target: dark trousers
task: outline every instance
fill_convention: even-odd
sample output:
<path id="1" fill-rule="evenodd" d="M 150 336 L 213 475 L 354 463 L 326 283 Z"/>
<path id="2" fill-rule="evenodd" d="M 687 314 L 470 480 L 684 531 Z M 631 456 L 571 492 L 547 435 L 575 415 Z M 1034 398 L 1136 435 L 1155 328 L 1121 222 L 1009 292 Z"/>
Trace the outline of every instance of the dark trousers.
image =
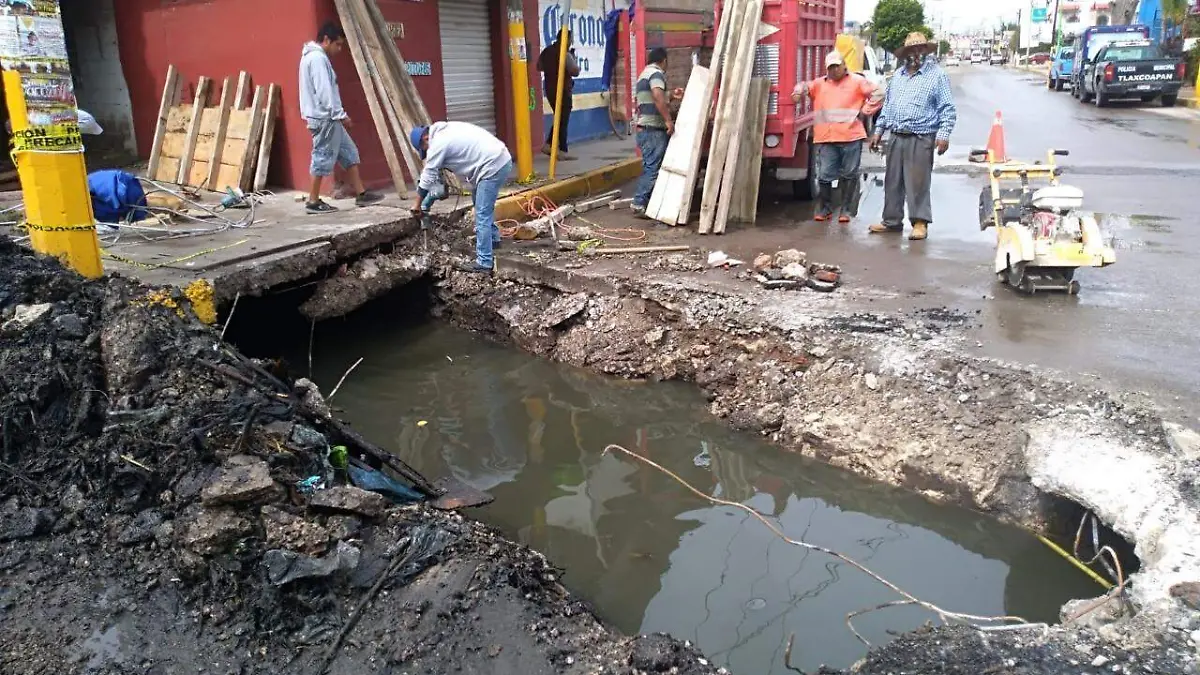
<path id="1" fill-rule="evenodd" d="M 885 197 L 883 212 L 883 225 L 893 229 L 902 229 L 906 202 L 910 222 L 922 221 L 929 225 L 933 220 L 930 190 L 936 145 L 935 135 L 924 136 L 892 134 L 887 150 L 887 162 L 884 187 Z"/>
<path id="2" fill-rule="evenodd" d="M 559 141 L 559 150 L 564 153 L 568 152 L 568 146 L 569 124 L 571 113 L 573 108 L 572 93 L 568 91 L 563 93 L 562 109 L 559 121 L 560 132 Z M 553 143 L 554 124 L 552 122 L 547 133 L 546 144 L 549 145 Z M 555 103 L 555 94 L 548 89 L 547 97 L 553 110 Z"/>

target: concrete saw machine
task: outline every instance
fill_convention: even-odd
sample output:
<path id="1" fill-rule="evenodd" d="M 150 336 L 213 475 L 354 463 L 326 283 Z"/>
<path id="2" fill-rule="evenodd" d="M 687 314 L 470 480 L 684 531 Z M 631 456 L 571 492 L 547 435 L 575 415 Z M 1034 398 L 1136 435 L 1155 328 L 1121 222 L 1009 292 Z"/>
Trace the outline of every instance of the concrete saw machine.
<path id="1" fill-rule="evenodd" d="M 1080 286 L 1074 275 L 1079 267 L 1104 267 L 1115 262 L 1115 252 L 1104 241 L 1094 213 L 1083 210 L 1083 190 L 1058 182 L 1063 169 L 1056 165 L 1056 157 L 1067 156 L 1069 151 L 1052 149 L 1047 152 L 1047 161 L 1030 164 L 1013 161 L 997 162 L 993 151 L 973 151 L 973 155 L 986 153 L 990 186 L 983 187 L 980 197 L 980 230 L 997 227 L 995 270 L 999 281 L 1027 294 L 1043 291 L 1062 291 L 1073 295 L 1079 292 Z"/>

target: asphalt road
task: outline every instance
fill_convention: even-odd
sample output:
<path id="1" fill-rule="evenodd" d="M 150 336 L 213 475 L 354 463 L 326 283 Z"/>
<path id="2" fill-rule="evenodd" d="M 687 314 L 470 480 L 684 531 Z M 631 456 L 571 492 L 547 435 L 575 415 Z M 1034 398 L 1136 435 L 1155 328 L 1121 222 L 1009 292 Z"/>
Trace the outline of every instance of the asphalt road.
<path id="1" fill-rule="evenodd" d="M 1102 109 L 1048 89 L 1040 75 L 986 66 L 967 66 L 952 72 L 960 117 L 950 153 L 940 159 L 934 182 L 935 221 L 928 241 L 915 243 L 893 236 L 868 235 L 864 226 L 879 217 L 883 188 L 868 184 L 859 221 L 849 226 L 802 223 L 800 243 L 813 259 L 842 263 L 849 281 L 867 287 L 871 310 L 944 307 L 979 314 L 981 324 L 965 337 L 977 353 L 1015 362 L 1056 368 L 1116 389 L 1146 392 L 1172 416 L 1194 425 L 1200 418 L 1200 286 L 1200 226 L 1196 214 L 1200 191 L 1200 111 L 1182 107 L 1166 109 L 1159 104 L 1122 104 Z M 1108 268 L 1082 270 L 1077 276 L 1084 288 L 1079 296 L 1041 294 L 1028 298 L 998 284 L 992 270 L 995 230 L 979 231 L 977 198 L 986 178 L 966 171 L 967 150 L 984 145 L 997 110 L 1002 110 L 1009 156 L 1037 159 L 1050 147 L 1069 149 L 1064 180 L 1085 190 L 1085 207 L 1101 215 L 1101 225 L 1117 250 L 1118 262 Z M 761 229 L 796 228 L 797 210 L 782 202 L 760 214 Z"/>

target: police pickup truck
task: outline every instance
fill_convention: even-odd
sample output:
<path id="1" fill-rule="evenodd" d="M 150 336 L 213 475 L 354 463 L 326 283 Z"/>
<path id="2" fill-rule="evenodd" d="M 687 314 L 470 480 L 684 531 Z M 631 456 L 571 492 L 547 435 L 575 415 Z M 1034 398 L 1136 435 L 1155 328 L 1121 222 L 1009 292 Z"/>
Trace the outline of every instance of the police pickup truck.
<path id="1" fill-rule="evenodd" d="M 1094 59 L 1083 64 L 1081 100 L 1085 102 L 1094 100 L 1097 106 L 1102 107 L 1119 98 L 1139 98 L 1145 103 L 1161 96 L 1162 106 L 1169 107 L 1176 105 L 1179 91 L 1184 81 L 1186 64 L 1180 59 L 1166 56 L 1158 44 L 1150 40 L 1113 41 L 1097 53 Z"/>

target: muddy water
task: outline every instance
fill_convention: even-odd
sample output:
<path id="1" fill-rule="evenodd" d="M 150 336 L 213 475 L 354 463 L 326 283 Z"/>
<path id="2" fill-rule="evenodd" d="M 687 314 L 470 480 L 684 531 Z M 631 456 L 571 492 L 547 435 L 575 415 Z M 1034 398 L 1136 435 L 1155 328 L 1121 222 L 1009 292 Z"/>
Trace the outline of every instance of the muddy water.
<path id="1" fill-rule="evenodd" d="M 359 322 L 333 338 L 318 334 L 314 376 L 327 392 L 355 359 L 365 359 L 344 383 L 333 402 L 353 424 L 431 477 L 453 474 L 495 495 L 495 503 L 472 514 L 543 553 L 566 571 L 564 584 L 593 604 L 600 616 L 627 633 L 662 631 L 692 642 L 735 673 L 785 673 L 784 651 L 789 635 L 796 634 L 791 664 L 809 671 L 823 664 L 846 668 L 866 652 L 845 626 L 846 614 L 896 599 L 891 593 L 841 561 L 789 546 L 739 510 L 707 505 L 665 476 L 629 459 L 601 453 L 606 444 L 617 443 L 645 454 L 712 495 L 747 504 L 775 518 L 787 534 L 849 554 L 912 593 L 949 609 L 979 614 L 1015 613 L 1031 620 L 1055 621 L 1059 604 L 1074 597 L 1094 597 L 1101 590 L 1027 534 L 962 509 L 934 505 L 913 494 L 864 481 L 841 471 L 778 451 L 752 435 L 733 432 L 707 414 L 705 402 L 690 385 L 625 383 L 551 364 L 437 324 L 398 328 Z M 915 629 L 931 616 L 902 606 L 857 618 L 856 627 L 873 645 L 887 641 L 891 632 Z"/>

